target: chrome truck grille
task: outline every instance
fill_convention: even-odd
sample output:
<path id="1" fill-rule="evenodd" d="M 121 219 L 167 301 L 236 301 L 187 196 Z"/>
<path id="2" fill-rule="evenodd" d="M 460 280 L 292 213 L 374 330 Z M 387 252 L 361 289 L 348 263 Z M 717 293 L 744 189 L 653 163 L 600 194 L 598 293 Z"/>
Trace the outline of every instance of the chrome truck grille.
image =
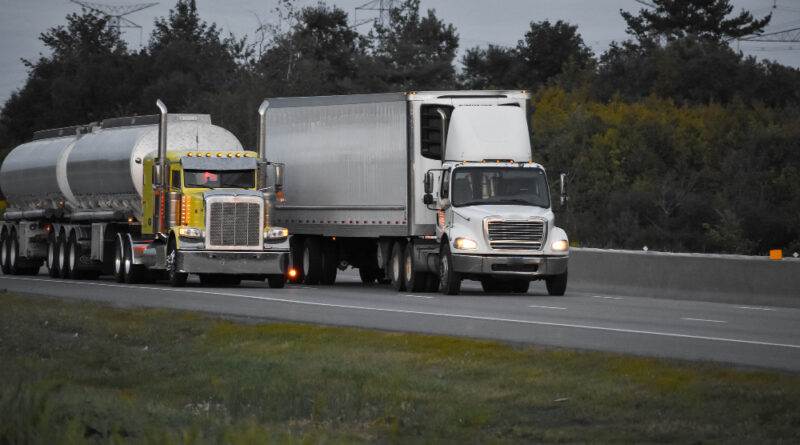
<path id="1" fill-rule="evenodd" d="M 508 220 L 490 219 L 485 222 L 486 232 L 490 247 L 497 250 L 541 250 L 545 239 L 546 222 L 542 220 Z"/>
<path id="2" fill-rule="evenodd" d="M 211 249 L 230 250 L 261 250 L 263 246 L 263 235 L 264 219 L 263 200 L 252 197 L 214 197 L 207 200 L 206 217 L 207 226 L 206 239 L 207 247 Z"/>

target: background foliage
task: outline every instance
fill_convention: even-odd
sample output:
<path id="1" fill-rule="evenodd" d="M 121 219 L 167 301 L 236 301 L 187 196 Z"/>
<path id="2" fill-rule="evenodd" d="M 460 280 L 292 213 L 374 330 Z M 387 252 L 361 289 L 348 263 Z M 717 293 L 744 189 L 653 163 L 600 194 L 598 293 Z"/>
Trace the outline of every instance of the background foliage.
<path id="1" fill-rule="evenodd" d="M 653 0 L 655 8 L 622 13 L 632 39 L 615 43 L 603 54 L 593 55 L 574 26 L 562 21 L 533 22 L 515 47 L 466 48 L 457 71 L 454 64 L 459 42 L 457 30 L 431 10 L 419 11 L 419 0 L 406 0 L 385 25 L 364 34 L 351 27 L 346 11 L 322 3 L 297 10 L 290 0 L 279 0 L 276 23 L 262 23 L 251 42 L 222 34 L 217 27 L 200 19 L 194 0 L 178 0 L 168 17 L 157 19 L 147 47 L 132 52 L 101 18 L 87 11 L 66 17 L 66 24 L 46 30 L 40 37 L 51 53 L 24 62 L 29 70 L 28 82 L 11 96 L 0 112 L 0 156 L 32 136 L 33 131 L 134 114 L 153 114 L 156 97 L 165 101 L 172 112 L 211 113 L 216 123 L 233 131 L 247 147 L 256 144 L 256 110 L 263 97 L 344 94 L 411 90 L 474 89 L 525 89 L 533 91 L 531 132 L 535 157 L 554 174 L 566 171 L 571 181 L 571 205 L 558 216 L 574 241 L 583 246 L 756 254 L 780 247 L 788 254 L 800 248 L 800 70 L 742 55 L 728 45 L 730 38 L 764 30 L 771 16 L 755 18 L 745 11 L 734 14 L 728 0 Z"/>

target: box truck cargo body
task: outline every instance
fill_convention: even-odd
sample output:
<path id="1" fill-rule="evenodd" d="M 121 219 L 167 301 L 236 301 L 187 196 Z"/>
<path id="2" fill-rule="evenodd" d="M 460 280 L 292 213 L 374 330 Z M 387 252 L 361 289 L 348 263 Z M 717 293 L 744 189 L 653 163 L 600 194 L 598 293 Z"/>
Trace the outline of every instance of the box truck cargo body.
<path id="1" fill-rule="evenodd" d="M 395 288 L 414 291 L 439 289 L 456 294 L 462 278 L 478 280 L 490 291 L 527 291 L 530 280 L 546 279 L 553 293 L 564 293 L 568 256 L 566 234 L 554 225 L 544 168 L 532 162 L 527 123 L 528 93 L 516 91 L 455 91 L 266 99 L 261 108 L 260 133 L 268 159 L 286 165 L 282 196 L 274 211 L 275 223 L 288 228 L 292 234 L 293 259 L 301 279 L 308 283 L 333 283 L 337 268 L 357 266 L 363 281 L 390 280 Z"/>

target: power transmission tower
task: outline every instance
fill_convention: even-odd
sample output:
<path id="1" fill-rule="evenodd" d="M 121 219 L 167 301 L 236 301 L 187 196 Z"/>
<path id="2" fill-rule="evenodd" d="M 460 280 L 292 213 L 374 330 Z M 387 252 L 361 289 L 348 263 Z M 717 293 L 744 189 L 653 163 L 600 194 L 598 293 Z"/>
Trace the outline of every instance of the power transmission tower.
<path id="1" fill-rule="evenodd" d="M 123 16 L 157 5 L 157 2 L 126 5 L 117 5 L 101 4 L 80 0 L 70 0 L 71 2 L 79 5 L 89 10 L 102 14 L 107 17 L 109 26 L 116 31 L 118 35 L 121 33 L 121 28 L 134 28 L 139 29 L 140 35 L 140 47 L 142 40 L 142 27 Z"/>
<path id="2" fill-rule="evenodd" d="M 398 9 L 399 0 L 372 0 L 367 3 L 355 8 L 354 19 L 352 27 L 354 28 L 371 22 L 384 26 L 389 22 L 389 12 L 393 9 Z M 358 20 L 358 11 L 378 11 L 378 17 Z"/>
<path id="3" fill-rule="evenodd" d="M 740 38 L 739 40 L 743 41 L 766 42 L 800 42 L 800 27 L 780 31 Z"/>

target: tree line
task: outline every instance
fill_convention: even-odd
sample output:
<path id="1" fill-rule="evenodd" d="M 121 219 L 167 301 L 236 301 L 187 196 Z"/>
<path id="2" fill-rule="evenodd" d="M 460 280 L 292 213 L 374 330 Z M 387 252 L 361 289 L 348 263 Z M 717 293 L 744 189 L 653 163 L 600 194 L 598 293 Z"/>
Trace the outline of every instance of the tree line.
<path id="1" fill-rule="evenodd" d="M 351 26 L 347 12 L 324 3 L 297 9 L 291 0 L 279 0 L 274 23 L 261 23 L 252 40 L 223 34 L 215 24 L 202 21 L 193 0 L 178 0 L 168 16 L 157 19 L 147 46 L 137 51 L 131 50 L 103 17 L 86 10 L 66 17 L 66 24 L 48 29 L 39 36 L 50 53 L 25 62 L 29 75 L 24 87 L 13 93 L 0 112 L 0 145 L 4 152 L 25 141 L 38 129 L 59 127 L 125 115 L 152 114 L 156 97 L 165 101 L 173 112 L 210 112 L 216 123 L 234 132 L 247 147 L 256 141 L 256 108 L 265 97 L 456 89 L 525 89 L 533 92 L 531 130 L 535 158 L 553 173 L 567 172 L 571 181 L 571 202 L 559 216 L 576 244 L 585 246 L 758 254 L 774 248 L 800 252 L 800 70 L 746 56 L 731 49 L 730 40 L 762 31 L 772 17 L 753 18 L 746 10 L 734 15 L 728 0 L 653 0 L 654 7 L 622 12 L 630 39 L 614 43 L 602 54 L 592 54 L 574 25 L 561 21 L 535 21 L 514 47 L 490 46 L 470 48 L 456 61 L 460 41 L 455 27 L 437 16 L 434 10 L 420 11 L 419 0 L 406 0 L 390 13 L 388 21 L 363 34 Z"/>

